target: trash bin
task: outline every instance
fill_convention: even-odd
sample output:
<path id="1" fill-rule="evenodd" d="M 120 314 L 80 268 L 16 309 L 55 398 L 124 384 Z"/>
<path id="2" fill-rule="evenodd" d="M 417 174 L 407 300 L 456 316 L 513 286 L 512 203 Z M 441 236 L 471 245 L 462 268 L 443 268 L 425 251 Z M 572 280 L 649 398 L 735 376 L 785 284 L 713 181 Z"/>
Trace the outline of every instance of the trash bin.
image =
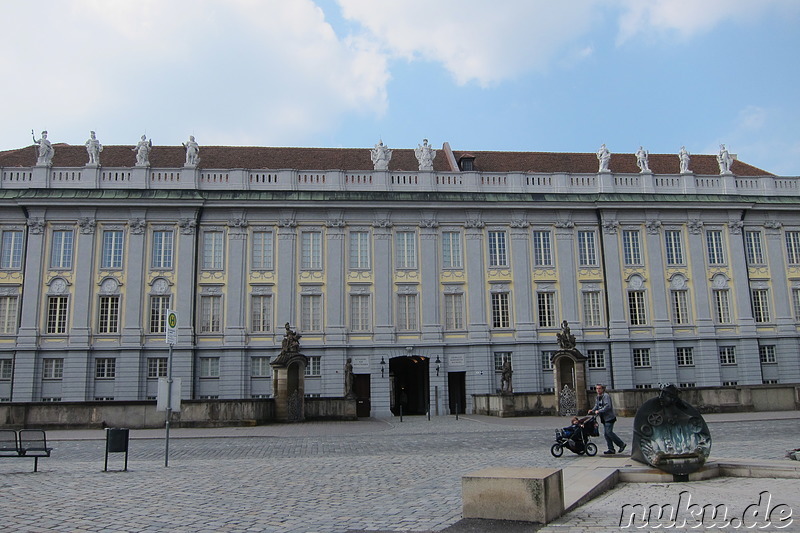
<path id="1" fill-rule="evenodd" d="M 125 461 L 124 470 L 127 472 L 129 435 L 129 429 L 125 428 L 106 428 L 106 445 L 105 464 L 104 471 L 108 471 L 108 454 L 124 452 L 125 454 Z"/>

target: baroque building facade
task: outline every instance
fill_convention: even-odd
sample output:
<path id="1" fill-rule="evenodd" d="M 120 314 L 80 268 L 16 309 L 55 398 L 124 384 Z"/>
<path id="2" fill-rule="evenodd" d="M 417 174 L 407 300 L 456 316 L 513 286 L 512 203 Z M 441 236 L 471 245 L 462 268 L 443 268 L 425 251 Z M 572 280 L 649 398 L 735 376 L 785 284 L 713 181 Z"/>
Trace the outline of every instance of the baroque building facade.
<path id="1" fill-rule="evenodd" d="M 304 392 L 317 396 L 344 396 L 344 366 L 350 358 L 360 415 L 406 414 L 469 412 L 473 395 L 499 391 L 503 360 L 512 361 L 515 392 L 552 392 L 554 379 L 550 356 L 559 348 L 555 337 L 566 320 L 587 360 L 588 380 L 619 389 L 649 388 L 668 381 L 684 387 L 713 387 L 800 382 L 800 178 L 776 176 L 737 160 L 722 147 L 718 155 L 611 153 L 604 147 L 598 153 L 456 152 L 449 145 L 390 150 L 381 142 L 372 149 L 201 147 L 192 139 L 182 146 L 154 146 L 144 136 L 137 146 L 100 146 L 93 132 L 85 147 L 50 143 L 44 134 L 35 146 L 0 153 L 0 402 L 152 400 L 167 370 L 166 311 L 176 310 L 178 321 L 172 373 L 182 379 L 184 399 L 268 398 L 272 393 L 270 361 L 279 354 L 286 323 L 302 335 L 301 350 L 309 357 Z"/>

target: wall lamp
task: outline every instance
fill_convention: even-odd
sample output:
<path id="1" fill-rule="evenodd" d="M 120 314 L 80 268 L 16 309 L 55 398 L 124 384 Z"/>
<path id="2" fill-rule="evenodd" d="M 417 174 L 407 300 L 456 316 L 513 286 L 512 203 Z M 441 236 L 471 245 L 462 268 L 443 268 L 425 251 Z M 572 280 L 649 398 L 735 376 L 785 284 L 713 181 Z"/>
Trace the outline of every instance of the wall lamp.
<path id="1" fill-rule="evenodd" d="M 386 363 L 383 356 L 382 355 L 380 362 L 381 373 L 381 377 L 383 378 L 385 373 L 385 367 Z"/>
<path id="2" fill-rule="evenodd" d="M 437 354 L 437 358 L 435 362 L 436 366 L 435 371 L 436 369 L 436 374 L 437 378 L 439 376 L 441 360 Z"/>

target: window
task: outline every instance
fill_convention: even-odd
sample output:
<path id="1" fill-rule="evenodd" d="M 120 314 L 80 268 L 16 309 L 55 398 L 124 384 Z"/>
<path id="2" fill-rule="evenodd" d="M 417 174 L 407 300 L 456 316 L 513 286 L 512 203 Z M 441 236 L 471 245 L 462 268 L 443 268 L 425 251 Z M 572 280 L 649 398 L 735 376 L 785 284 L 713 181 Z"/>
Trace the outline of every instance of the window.
<path id="1" fill-rule="evenodd" d="M 746 260 L 749 265 L 757 265 L 764 264 L 761 234 L 759 231 L 746 231 L 745 236 Z"/>
<path id="2" fill-rule="evenodd" d="M 532 239 L 534 266 L 552 266 L 552 258 L 551 233 L 548 231 L 533 231 Z"/>
<path id="3" fill-rule="evenodd" d="M 267 357 L 260 356 L 256 357 L 251 357 L 251 377 L 271 377 L 271 368 L 269 364 L 271 358 Z"/>
<path id="4" fill-rule="evenodd" d="M 553 327 L 555 324 L 555 297 L 554 293 L 548 292 L 537 293 L 538 315 L 538 323 L 539 327 Z"/>
<path id="5" fill-rule="evenodd" d="M 370 296 L 363 294 L 351 295 L 351 323 L 350 327 L 351 331 L 370 331 L 371 328 L 370 323 L 371 312 L 370 311 Z"/>
<path id="6" fill-rule="evenodd" d="M 554 351 L 542 351 L 541 355 L 542 367 L 543 370 L 552 370 L 553 368 L 552 358 L 555 353 Z"/>
<path id="7" fill-rule="evenodd" d="M 633 348 L 633 357 L 634 367 L 639 368 L 646 368 L 651 366 L 650 353 L 650 348 Z"/>
<path id="8" fill-rule="evenodd" d="M 630 320 L 630 325 L 644 325 L 647 323 L 645 305 L 645 296 L 644 291 L 628 291 L 628 300 Z"/>
<path id="9" fill-rule="evenodd" d="M 696 383 L 694 382 L 682 382 L 680 383 L 679 384 L 679 388 L 683 389 L 686 388 L 692 388 L 696 387 Z"/>
<path id="10" fill-rule="evenodd" d="M 45 358 L 43 361 L 43 379 L 54 380 L 59 380 L 63 378 L 63 370 L 64 362 L 63 358 Z"/>
<path id="11" fill-rule="evenodd" d="M 201 296 L 200 301 L 200 333 L 218 333 L 222 331 L 222 297 L 217 295 L 210 295 L 208 296 Z"/>
<path id="12" fill-rule="evenodd" d="M 116 362 L 114 358 L 98 358 L 95 362 L 95 379 L 114 379 L 116 376 L 115 365 L 116 367 Z"/>
<path id="13" fill-rule="evenodd" d="M 6 381 L 11 380 L 12 376 L 12 363 L 13 363 L 11 359 L 0 359 L 0 380 Z"/>
<path id="14" fill-rule="evenodd" d="M 215 379 L 220 377 L 220 362 L 218 357 L 199 357 L 200 369 L 200 378 L 211 379 Z"/>
<path id="15" fill-rule="evenodd" d="M 731 323 L 731 318 L 729 300 L 729 291 L 725 289 L 714 290 L 715 316 L 717 323 L 726 324 Z"/>
<path id="16" fill-rule="evenodd" d="M 308 359 L 308 364 L 305 369 L 305 376 L 321 376 L 321 356 L 309 356 Z"/>
<path id="17" fill-rule="evenodd" d="M 463 304 L 464 298 L 462 293 L 455 293 L 453 294 L 445 294 L 444 298 L 445 306 L 445 329 L 451 331 L 464 329 L 463 310 Z"/>
<path id="18" fill-rule="evenodd" d="M 800 264 L 800 231 L 787 231 L 785 234 L 788 263 L 794 265 Z"/>
<path id="19" fill-rule="evenodd" d="M 399 331 L 414 331 L 418 330 L 417 315 L 417 294 L 398 294 L 398 307 L 397 318 L 398 322 L 397 326 Z"/>
<path id="20" fill-rule="evenodd" d="M 687 324 L 690 322 L 688 300 L 688 293 L 684 290 L 676 290 L 671 291 L 673 323 L 677 325 Z"/>
<path id="21" fill-rule="evenodd" d="M 150 299 L 150 328 L 149 326 L 150 333 L 166 333 L 166 317 L 170 302 L 170 296 L 151 296 Z"/>
<path id="22" fill-rule="evenodd" d="M 322 269 L 322 233 L 318 231 L 306 231 L 301 233 L 301 268 L 305 270 L 318 270 Z"/>
<path id="23" fill-rule="evenodd" d="M 153 231 L 152 259 L 152 268 L 157 269 L 171 269 L 173 265 L 173 231 L 169 230 L 165 231 Z"/>
<path id="24" fill-rule="evenodd" d="M 51 260 L 50 267 L 54 269 L 70 269 L 72 265 L 73 241 L 73 230 L 58 230 L 53 232 L 53 236 L 51 251 Z"/>
<path id="25" fill-rule="evenodd" d="M 98 332 L 99 334 L 117 333 L 119 330 L 120 306 L 120 296 L 101 296 L 99 303 Z"/>
<path id="26" fill-rule="evenodd" d="M 600 303 L 600 292 L 582 292 L 583 316 L 583 322 L 585 327 L 601 326 L 602 324 L 601 308 Z"/>
<path id="27" fill-rule="evenodd" d="M 623 256 L 625 265 L 642 265 L 639 234 L 639 230 L 623 230 L 622 234 L 623 244 Z"/>
<path id="28" fill-rule="evenodd" d="M 489 258 L 489 267 L 503 267 L 508 266 L 506 234 L 504 231 L 489 231 L 488 234 Z"/>
<path id="29" fill-rule="evenodd" d="M 756 323 L 764 323 L 770 321 L 769 302 L 769 293 L 768 289 L 752 289 L 751 293 L 754 319 Z"/>
<path id="30" fill-rule="evenodd" d="M 719 350 L 720 364 L 725 365 L 736 365 L 735 347 L 731 346 L 726 347 L 720 347 Z"/>
<path id="31" fill-rule="evenodd" d="M 202 268 L 206 270 L 219 270 L 223 269 L 223 232 L 219 231 L 205 231 L 203 234 L 203 245 Z"/>
<path id="32" fill-rule="evenodd" d="M 694 366 L 693 353 L 693 348 L 689 347 L 680 347 L 676 349 L 677 366 Z"/>
<path id="33" fill-rule="evenodd" d="M 650 389 L 652 388 L 652 384 L 636 384 L 635 387 L 637 389 Z"/>
<path id="34" fill-rule="evenodd" d="M 723 242 L 723 234 L 721 230 L 706 230 L 706 239 L 708 263 L 712 265 L 719 264 L 725 264 L 725 260 Z"/>
<path id="35" fill-rule="evenodd" d="M 117 269 L 122 268 L 124 239 L 124 233 L 120 230 L 107 230 L 103 232 L 103 237 L 101 259 L 101 268 L 108 269 Z"/>
<path id="36" fill-rule="evenodd" d="M 0 251 L 0 269 L 21 269 L 22 247 L 22 243 L 23 231 L 2 231 L 2 248 Z"/>
<path id="37" fill-rule="evenodd" d="M 682 245 L 681 232 L 678 230 L 666 230 L 664 234 L 665 235 L 666 257 L 666 263 L 669 265 L 680 265 L 684 264 Z"/>
<path id="38" fill-rule="evenodd" d="M 156 379 L 162 377 L 167 377 L 168 369 L 168 358 L 147 358 L 147 375 L 148 379 Z"/>
<path id="39" fill-rule="evenodd" d="M 416 268 L 416 247 L 415 232 L 398 232 L 395 237 L 396 253 L 396 267 L 400 269 L 412 269 Z"/>
<path id="40" fill-rule="evenodd" d="M 271 295 L 253 295 L 251 298 L 251 332 L 257 333 L 271 332 L 272 303 L 272 299 Z"/>
<path id="41" fill-rule="evenodd" d="M 271 270 L 273 267 L 273 233 L 270 231 L 257 231 L 253 233 L 252 252 L 252 270 Z"/>
<path id="42" fill-rule="evenodd" d="M 735 381 L 723 381 L 722 385 L 725 386 L 737 386 L 739 382 Z"/>
<path id="43" fill-rule="evenodd" d="M 494 352 L 494 367 L 496 372 L 502 372 L 503 368 L 504 359 L 507 358 L 510 364 L 512 360 L 512 352 L 503 352 Z"/>
<path id="44" fill-rule="evenodd" d="M 510 328 L 510 318 L 509 293 L 491 293 L 492 328 Z"/>
<path id="45" fill-rule="evenodd" d="M 458 232 L 442 232 L 442 239 L 443 268 L 459 269 L 463 267 L 461 245 L 461 234 Z"/>
<path id="46" fill-rule="evenodd" d="M 578 231 L 578 246 L 579 266 L 596 266 L 597 264 L 595 241 L 595 233 L 592 231 Z"/>
<path id="47" fill-rule="evenodd" d="M 301 327 L 304 332 L 318 332 L 322 330 L 322 295 L 301 295 Z"/>
<path id="48" fill-rule="evenodd" d="M 792 290 L 792 299 L 794 311 L 794 315 L 796 320 L 800 320 L 800 289 L 796 288 Z"/>
<path id="49" fill-rule="evenodd" d="M 47 334 L 63 334 L 67 332 L 68 297 L 64 296 L 52 296 L 48 298 Z"/>
<path id="50" fill-rule="evenodd" d="M 776 353 L 774 345 L 759 345 L 759 352 L 760 362 L 763 364 L 772 364 L 776 363 Z"/>
<path id="51" fill-rule="evenodd" d="M 358 232 L 350 232 L 350 269 L 370 269 L 370 236 L 369 232 L 356 231 Z"/>
<path id="52" fill-rule="evenodd" d="M 604 350 L 600 349 L 593 349 L 591 350 L 587 350 L 588 368 L 605 368 L 605 363 Z"/>
<path id="53" fill-rule="evenodd" d="M 780 380 L 776 379 L 763 379 L 762 382 L 762 384 L 778 384 Z"/>
<path id="54" fill-rule="evenodd" d="M 2 296 L 0 299 L 0 334 L 16 334 L 18 300 L 18 296 Z"/>

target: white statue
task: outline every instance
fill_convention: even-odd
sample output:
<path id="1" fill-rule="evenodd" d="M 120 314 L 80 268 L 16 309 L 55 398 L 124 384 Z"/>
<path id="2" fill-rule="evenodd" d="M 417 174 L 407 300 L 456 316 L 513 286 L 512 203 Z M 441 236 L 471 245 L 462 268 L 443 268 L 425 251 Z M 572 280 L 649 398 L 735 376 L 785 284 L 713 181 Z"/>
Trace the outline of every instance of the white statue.
<path id="1" fill-rule="evenodd" d="M 692 172 L 689 170 L 690 156 L 689 152 L 685 148 L 685 146 L 682 146 L 680 151 L 678 155 L 679 155 L 680 165 L 680 173 L 683 174 Z"/>
<path id="2" fill-rule="evenodd" d="M 649 154 L 641 145 L 636 153 L 637 163 L 638 168 L 640 169 L 640 173 L 649 173 L 651 172 L 648 165 L 648 160 Z"/>
<path id="3" fill-rule="evenodd" d="M 152 148 L 152 140 L 147 140 L 146 135 L 142 135 L 140 141 L 138 142 L 136 147 L 132 149 L 136 154 L 136 166 L 149 166 L 149 154 Z"/>
<path id="4" fill-rule="evenodd" d="M 374 165 L 374 170 L 388 170 L 388 166 L 392 156 L 392 150 L 385 146 L 381 140 L 371 151 L 371 158 Z"/>
<path id="5" fill-rule="evenodd" d="M 186 159 L 185 166 L 196 166 L 199 161 L 199 145 L 195 140 L 194 136 L 190 135 L 189 140 L 185 143 L 183 145 L 186 151 Z"/>
<path id="6" fill-rule="evenodd" d="M 95 131 L 90 131 L 90 137 L 85 144 L 87 152 L 89 156 L 89 160 L 87 165 L 92 166 L 96 166 L 100 164 L 100 153 L 104 148 L 96 137 Z"/>
<path id="7" fill-rule="evenodd" d="M 433 161 L 437 152 L 429 146 L 427 139 L 423 139 L 423 144 L 418 146 L 415 150 L 415 154 L 419 164 L 419 171 L 429 171 L 433 170 Z"/>
<path id="8" fill-rule="evenodd" d="M 730 168 L 733 161 L 733 159 L 724 144 L 721 144 L 719 154 L 717 155 L 717 159 L 721 175 L 726 174 L 730 174 L 731 172 Z"/>
<path id="9" fill-rule="evenodd" d="M 52 159 L 54 155 L 54 149 L 47 138 L 48 132 L 43 130 L 40 140 L 36 140 L 34 134 L 33 130 L 31 131 L 34 143 L 38 145 L 38 156 L 36 166 L 50 166 L 52 163 Z"/>
<path id="10" fill-rule="evenodd" d="M 605 144 L 602 144 L 600 148 L 597 153 L 597 158 L 599 161 L 599 168 L 598 172 L 610 172 L 609 166 L 611 155 Z"/>

